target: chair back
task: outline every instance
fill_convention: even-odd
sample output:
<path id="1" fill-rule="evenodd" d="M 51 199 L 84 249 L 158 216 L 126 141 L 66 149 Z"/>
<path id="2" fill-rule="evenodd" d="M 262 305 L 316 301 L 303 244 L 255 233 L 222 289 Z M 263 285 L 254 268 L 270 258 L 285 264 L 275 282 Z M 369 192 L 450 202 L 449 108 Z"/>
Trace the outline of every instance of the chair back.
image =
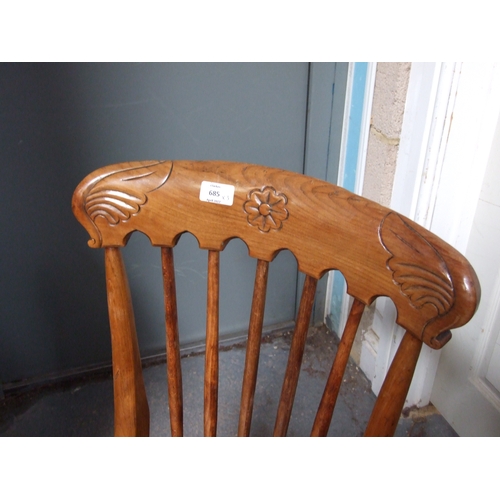
<path id="1" fill-rule="evenodd" d="M 219 255 L 231 238 L 241 238 L 257 263 L 243 382 L 238 435 L 249 435 L 257 374 L 269 265 L 281 250 L 288 249 L 294 254 L 305 279 L 273 434 L 283 437 L 287 432 L 318 280 L 329 270 L 339 270 L 346 279 L 348 295 L 353 297 L 351 310 L 319 407 L 311 434 L 315 436 L 326 435 L 354 339 L 364 308 L 381 295 L 391 298 L 397 310 L 397 321 L 406 331 L 375 404 L 365 435 L 393 435 L 407 394 L 422 344 L 439 349 L 451 339 L 450 330 L 468 322 L 475 312 L 480 296 L 479 284 L 474 270 L 462 255 L 434 234 L 394 211 L 326 182 L 292 172 L 256 165 L 217 161 L 142 161 L 107 166 L 92 173 L 81 182 L 73 196 L 73 213 L 90 234 L 89 246 L 104 249 L 113 361 L 115 414 L 115 435 L 147 435 L 149 431 L 149 411 L 144 386 L 129 289 L 120 250 L 134 231 L 142 231 L 161 252 L 164 286 L 167 366 L 171 431 L 174 436 L 183 434 L 183 404 L 173 256 L 173 249 L 182 233 L 189 232 L 195 236 L 201 248 L 208 251 L 207 318 L 204 396 L 204 435 L 215 435 L 217 424 L 219 315 Z"/>

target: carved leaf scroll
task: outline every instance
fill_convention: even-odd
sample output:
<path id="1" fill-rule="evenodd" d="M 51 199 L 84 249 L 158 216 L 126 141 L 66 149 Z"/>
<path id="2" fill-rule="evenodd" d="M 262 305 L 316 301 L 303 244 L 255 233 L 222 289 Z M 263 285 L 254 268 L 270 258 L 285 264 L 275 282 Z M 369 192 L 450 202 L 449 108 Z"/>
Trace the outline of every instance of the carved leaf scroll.
<path id="1" fill-rule="evenodd" d="M 452 281 L 445 261 L 429 241 L 404 221 L 398 214 L 390 213 L 383 220 L 380 227 L 380 238 L 384 248 L 392 255 L 387 261 L 387 266 L 392 272 L 394 283 L 400 286 L 401 292 L 410 299 L 410 303 L 418 309 L 428 306 L 434 307 L 436 312 L 435 316 L 445 314 L 453 305 L 455 294 Z"/>
<path id="2" fill-rule="evenodd" d="M 92 222 L 97 234 L 100 247 L 101 235 L 96 224 L 96 219 L 102 217 L 111 225 L 116 225 L 129 219 L 140 212 L 141 208 L 148 200 L 147 194 L 160 188 L 167 180 L 172 170 L 173 162 L 156 162 L 117 171 L 98 178 L 94 184 L 90 186 L 86 194 L 84 204 L 86 213 Z"/>

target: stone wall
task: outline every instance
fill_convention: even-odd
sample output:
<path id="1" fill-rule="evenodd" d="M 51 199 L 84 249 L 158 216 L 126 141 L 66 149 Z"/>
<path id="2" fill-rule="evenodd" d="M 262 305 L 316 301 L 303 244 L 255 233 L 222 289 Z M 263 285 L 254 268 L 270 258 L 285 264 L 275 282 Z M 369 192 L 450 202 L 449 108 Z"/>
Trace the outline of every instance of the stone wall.
<path id="1" fill-rule="evenodd" d="M 378 63 L 377 67 L 370 128 L 363 192 L 363 196 L 389 207 L 391 197 L 404 112 L 411 65 L 411 63 Z"/>

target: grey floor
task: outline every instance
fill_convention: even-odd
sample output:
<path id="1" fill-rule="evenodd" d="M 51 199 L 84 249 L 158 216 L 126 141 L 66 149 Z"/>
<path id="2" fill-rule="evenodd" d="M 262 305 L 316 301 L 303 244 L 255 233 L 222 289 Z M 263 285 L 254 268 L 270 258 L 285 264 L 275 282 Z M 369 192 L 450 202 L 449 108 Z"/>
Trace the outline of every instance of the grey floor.
<path id="1" fill-rule="evenodd" d="M 112 381 L 110 375 L 103 374 L 45 388 L 15 396 L 7 396 L 0 404 L 0 436 L 112 436 L 113 429 Z M 288 436 L 308 436 L 337 345 L 336 337 L 324 328 L 314 328 L 309 333 Z M 271 436 L 291 338 L 290 331 L 263 338 L 251 433 L 252 436 Z M 350 362 L 346 371 L 343 385 L 328 436 L 361 436 L 367 422 L 375 399 L 366 378 L 355 364 Z M 218 436 L 234 436 L 237 432 L 238 412 L 245 351 L 244 344 L 225 345 L 220 352 L 220 375 Z M 184 434 L 190 436 L 201 436 L 203 431 L 203 379 L 204 359 L 203 352 L 190 352 L 182 357 L 184 400 Z M 150 408 L 152 436 L 169 436 L 169 427 L 165 364 L 161 363 L 145 367 L 144 375 Z M 402 416 L 396 432 L 396 436 L 457 436 L 452 428 L 433 407 L 429 406 Z"/>

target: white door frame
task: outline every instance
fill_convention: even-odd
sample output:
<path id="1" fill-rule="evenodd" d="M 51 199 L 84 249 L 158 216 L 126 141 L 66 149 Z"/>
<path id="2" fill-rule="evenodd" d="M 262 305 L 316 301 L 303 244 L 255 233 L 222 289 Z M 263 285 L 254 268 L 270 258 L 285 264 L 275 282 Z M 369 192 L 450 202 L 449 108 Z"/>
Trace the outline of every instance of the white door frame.
<path id="1" fill-rule="evenodd" d="M 449 63 L 413 63 L 411 69 L 391 206 L 437 234 L 460 251 L 465 252 L 500 109 L 500 64 Z M 389 299 L 377 300 L 373 329 L 380 340 L 376 349 L 375 367 L 372 380 L 372 388 L 377 395 L 403 332 L 399 327 L 394 328 L 395 310 Z M 429 402 L 440 353 L 425 347 L 422 352 L 408 396 L 406 406 L 425 406 Z M 363 370 L 363 350 L 374 348 L 363 343 L 361 365 Z"/>

